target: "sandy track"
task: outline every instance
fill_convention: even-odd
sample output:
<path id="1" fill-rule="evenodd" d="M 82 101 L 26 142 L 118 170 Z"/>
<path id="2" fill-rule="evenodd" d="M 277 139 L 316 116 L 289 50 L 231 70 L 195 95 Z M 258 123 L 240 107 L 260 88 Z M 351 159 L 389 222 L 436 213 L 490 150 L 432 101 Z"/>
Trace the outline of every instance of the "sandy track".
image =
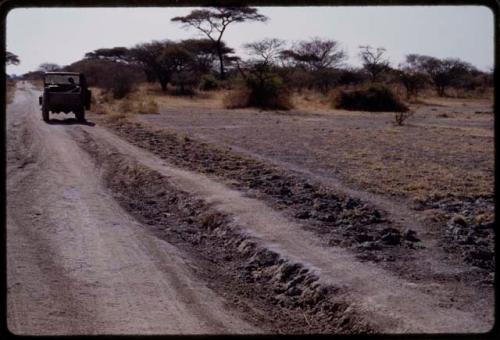
<path id="1" fill-rule="evenodd" d="M 13 104 L 8 108 L 7 229 L 8 328 L 16 334 L 116 334 L 255 333 L 260 330 L 241 319 L 225 305 L 224 301 L 193 275 L 189 268 L 195 266 L 187 256 L 171 245 L 152 236 L 120 207 L 100 184 L 99 175 L 88 155 L 80 149 L 68 134 L 68 130 L 82 128 L 76 125 L 50 125 L 42 123 L 37 105 L 37 93 L 29 87 L 19 87 Z"/>

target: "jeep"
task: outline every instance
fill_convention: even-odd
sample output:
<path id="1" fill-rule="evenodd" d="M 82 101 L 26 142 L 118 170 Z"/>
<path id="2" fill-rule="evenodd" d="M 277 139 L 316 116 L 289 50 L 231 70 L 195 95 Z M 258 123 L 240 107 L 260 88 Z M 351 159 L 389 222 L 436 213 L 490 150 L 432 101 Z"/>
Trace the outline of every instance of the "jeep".
<path id="1" fill-rule="evenodd" d="M 39 97 L 39 103 L 42 107 L 42 117 L 45 122 L 49 122 L 49 112 L 56 113 L 64 112 L 65 113 L 73 112 L 78 121 L 85 121 L 85 110 L 90 110 L 91 92 L 87 87 L 85 77 L 82 73 L 66 72 L 44 72 L 43 82 L 44 86 L 43 95 Z"/>

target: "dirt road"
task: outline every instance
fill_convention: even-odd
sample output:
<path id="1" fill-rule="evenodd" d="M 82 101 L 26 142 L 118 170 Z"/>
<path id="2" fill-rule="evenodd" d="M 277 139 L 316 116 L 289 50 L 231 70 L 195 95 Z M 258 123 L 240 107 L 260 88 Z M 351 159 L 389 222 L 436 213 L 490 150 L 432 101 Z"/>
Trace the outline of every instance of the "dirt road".
<path id="1" fill-rule="evenodd" d="M 410 333 L 487 332 L 493 324 L 493 295 L 491 287 L 480 287 L 449 278 L 454 275 L 475 275 L 469 269 L 426 258 L 413 270 L 429 266 L 435 281 L 402 275 L 374 263 L 361 261 L 344 247 L 332 247 L 297 220 L 292 218 L 256 195 L 250 196 L 218 178 L 176 166 L 148 151 L 133 145 L 100 126 L 72 124 L 72 120 L 49 124 L 43 124 L 36 104 L 38 93 L 30 86 L 20 86 L 8 111 L 7 225 L 8 291 L 8 326 L 13 332 L 24 334 L 72 334 L 237 333 L 320 331 Z M 161 144 L 156 138 L 147 143 Z"/>
<path id="2" fill-rule="evenodd" d="M 7 257 L 8 261 L 8 328 L 16 334 L 148 334 L 219 333 L 258 333 L 260 328 L 249 324 L 225 306 L 225 302 L 192 274 L 190 267 L 195 266 L 187 256 L 171 245 L 147 233 L 144 228 L 117 204 L 100 182 L 100 175 L 86 153 L 80 149 L 68 134 L 68 130 L 81 127 L 74 125 L 48 125 L 41 122 L 37 101 L 38 93 L 29 87 L 22 87 L 16 93 L 15 101 L 8 109 Z"/>

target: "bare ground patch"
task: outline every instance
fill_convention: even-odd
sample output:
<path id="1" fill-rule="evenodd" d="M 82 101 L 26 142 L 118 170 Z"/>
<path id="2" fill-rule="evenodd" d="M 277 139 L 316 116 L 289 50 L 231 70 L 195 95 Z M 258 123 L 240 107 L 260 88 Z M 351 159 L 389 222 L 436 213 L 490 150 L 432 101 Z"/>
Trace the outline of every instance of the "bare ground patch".
<path id="1" fill-rule="evenodd" d="M 237 112 L 225 110 L 203 109 L 164 110 L 158 117 L 144 117 L 149 122 L 173 133 L 178 133 L 210 143 L 242 151 L 281 163 L 286 163 L 319 175 L 337 179 L 356 190 L 370 192 L 404 204 L 425 220 L 425 224 L 441 236 L 441 247 L 448 249 L 453 257 L 460 257 L 463 261 L 491 270 L 493 265 L 494 243 L 493 238 L 494 211 L 493 192 L 494 167 L 493 146 L 493 116 L 482 112 L 492 112 L 490 99 L 430 98 L 411 106 L 415 113 L 403 127 L 394 127 L 392 114 L 384 113 L 348 112 L 336 110 L 326 110 L 279 112 Z M 453 222 L 455 215 L 464 216 L 466 223 L 458 231 Z M 472 248 L 482 249 L 478 254 Z M 487 259 L 478 261 L 477 256 Z"/>
<path id="2" fill-rule="evenodd" d="M 405 231 L 385 218 L 385 213 L 368 204 L 335 192 L 299 175 L 238 154 L 227 148 L 215 146 L 164 130 L 154 131 L 140 123 L 133 123 L 126 120 L 108 121 L 107 125 L 127 140 L 140 147 L 147 149 L 178 166 L 224 179 L 231 187 L 245 191 L 250 196 L 262 199 L 276 209 L 284 212 L 290 217 L 303 222 L 305 228 L 317 233 L 323 238 L 328 238 L 330 244 L 359 250 L 359 256 L 364 259 L 374 261 L 392 260 L 395 247 L 412 251 L 419 240 L 413 231 Z"/>
<path id="3" fill-rule="evenodd" d="M 345 196 L 296 173 L 244 156 L 226 147 L 212 145 L 166 129 L 153 129 L 143 124 L 124 119 L 116 120 L 107 120 L 107 125 L 131 143 L 151 151 L 158 156 L 180 167 L 211 175 L 224 180 L 227 184 L 252 196 L 263 200 L 275 209 L 283 211 L 288 216 L 298 221 L 306 229 L 311 230 L 334 246 L 341 246 L 355 251 L 359 259 L 381 263 L 384 267 L 394 270 L 400 274 L 423 278 L 432 275 L 425 269 L 408 271 L 408 266 L 413 267 L 418 261 L 418 251 L 424 247 L 420 243 L 419 235 L 414 231 L 388 219 L 385 212 L 357 199 Z M 441 239 L 442 246 L 447 249 L 452 257 L 459 256 L 463 261 L 491 271 L 494 266 L 492 233 L 481 231 L 469 235 L 469 246 L 454 238 L 450 244 L 447 229 L 441 228 L 437 233 Z M 476 244 L 482 245 L 484 252 L 477 253 L 472 250 Z M 439 219 L 447 216 L 436 217 L 439 212 L 432 216 L 437 224 L 443 222 Z M 482 274 L 475 279 L 482 281 Z"/>

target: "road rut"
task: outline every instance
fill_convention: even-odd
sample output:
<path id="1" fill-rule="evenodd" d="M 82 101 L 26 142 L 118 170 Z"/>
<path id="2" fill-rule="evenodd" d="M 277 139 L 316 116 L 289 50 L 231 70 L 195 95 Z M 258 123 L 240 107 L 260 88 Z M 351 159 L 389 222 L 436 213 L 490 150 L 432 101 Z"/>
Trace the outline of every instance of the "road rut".
<path id="1" fill-rule="evenodd" d="M 80 127 L 75 125 L 43 124 L 37 105 L 37 93 L 30 87 L 21 87 L 17 89 L 15 101 L 8 109 L 7 232 L 8 329 L 17 334 L 177 334 L 259 333 L 259 328 L 246 322 L 228 307 L 225 302 L 192 274 L 189 268 L 196 265 L 175 247 L 151 235 L 119 206 L 100 182 L 100 176 L 89 157 L 71 138 L 67 130 Z"/>

